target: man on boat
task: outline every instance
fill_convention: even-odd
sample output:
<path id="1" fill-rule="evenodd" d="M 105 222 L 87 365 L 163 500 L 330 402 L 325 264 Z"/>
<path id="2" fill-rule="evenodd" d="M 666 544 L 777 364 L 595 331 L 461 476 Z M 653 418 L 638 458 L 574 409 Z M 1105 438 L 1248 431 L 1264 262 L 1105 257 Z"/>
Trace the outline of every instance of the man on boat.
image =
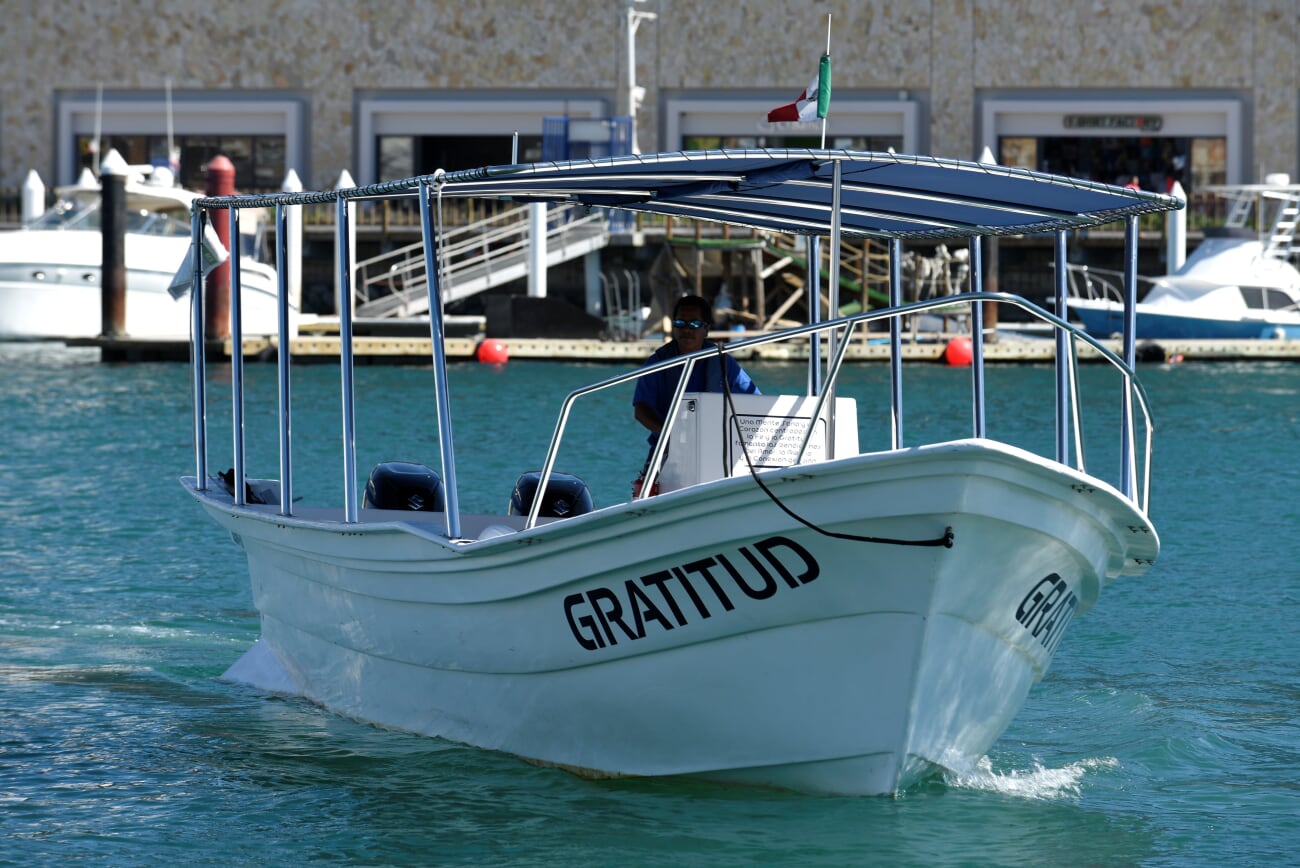
<path id="1" fill-rule="evenodd" d="M 707 338 L 712 322 L 712 308 L 702 296 L 688 295 L 677 299 L 672 312 L 673 339 L 661 347 L 646 360 L 647 366 L 716 345 Z M 650 431 L 648 440 L 652 454 L 670 411 L 670 405 L 680 379 L 681 368 L 676 366 L 637 379 L 633 401 L 636 420 Z M 720 357 L 707 357 L 695 363 L 685 392 L 722 392 L 760 394 L 759 390 L 748 374 L 731 355 Z M 648 454 L 646 465 L 633 486 L 638 493 L 649 462 Z"/>

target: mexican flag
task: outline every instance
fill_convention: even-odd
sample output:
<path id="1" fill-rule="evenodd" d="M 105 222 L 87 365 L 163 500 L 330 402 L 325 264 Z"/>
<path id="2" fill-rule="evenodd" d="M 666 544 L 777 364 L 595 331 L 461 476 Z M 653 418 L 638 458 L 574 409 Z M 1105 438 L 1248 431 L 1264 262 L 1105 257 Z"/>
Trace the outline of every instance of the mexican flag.
<path id="1" fill-rule="evenodd" d="M 794 102 L 769 111 L 766 119 L 770 122 L 801 122 L 825 119 L 828 115 L 831 96 L 831 56 L 827 54 L 821 57 L 818 71 L 809 85 Z"/>

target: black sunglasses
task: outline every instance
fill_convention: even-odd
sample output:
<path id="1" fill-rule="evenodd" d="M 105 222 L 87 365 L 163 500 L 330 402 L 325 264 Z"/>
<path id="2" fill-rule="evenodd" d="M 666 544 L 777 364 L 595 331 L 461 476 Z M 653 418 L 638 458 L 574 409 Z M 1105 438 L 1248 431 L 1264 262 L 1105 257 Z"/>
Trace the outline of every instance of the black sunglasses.
<path id="1" fill-rule="evenodd" d="M 681 319 L 674 319 L 672 322 L 674 328 L 683 328 L 698 329 L 705 326 L 706 322 L 700 319 L 685 320 Z"/>

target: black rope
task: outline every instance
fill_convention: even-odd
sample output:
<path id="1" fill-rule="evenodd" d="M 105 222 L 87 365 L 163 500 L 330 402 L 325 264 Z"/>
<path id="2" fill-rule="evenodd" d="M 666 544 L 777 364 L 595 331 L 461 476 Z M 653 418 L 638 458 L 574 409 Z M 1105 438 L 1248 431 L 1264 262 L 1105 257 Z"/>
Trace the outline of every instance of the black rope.
<path id="1" fill-rule="evenodd" d="M 721 346 L 717 346 L 718 353 L 723 369 L 723 390 L 733 424 L 752 479 L 772 502 L 790 517 L 815 532 L 833 538 L 870 543 L 907 546 L 952 548 L 954 543 L 954 533 L 951 526 L 946 527 L 943 536 L 934 539 L 912 540 L 867 536 L 841 532 L 830 531 L 815 524 L 796 513 L 781 501 L 763 482 L 755 469 L 749 454 L 745 438 L 739 423 L 729 387 L 729 380 L 726 369 L 726 358 Z M 808 424 L 813 425 L 816 420 L 810 419 Z"/>

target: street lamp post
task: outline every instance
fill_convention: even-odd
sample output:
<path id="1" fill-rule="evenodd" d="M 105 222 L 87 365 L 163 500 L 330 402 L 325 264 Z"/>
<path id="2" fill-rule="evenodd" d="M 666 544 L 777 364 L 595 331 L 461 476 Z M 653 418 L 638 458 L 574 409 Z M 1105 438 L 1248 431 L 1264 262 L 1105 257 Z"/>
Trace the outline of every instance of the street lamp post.
<path id="1" fill-rule="evenodd" d="M 645 93 L 645 89 L 636 85 L 636 69 L 635 34 L 642 21 L 647 20 L 654 21 L 657 17 L 656 13 L 636 11 L 635 5 L 646 0 L 630 0 L 626 10 L 627 72 L 628 102 L 628 113 L 631 125 L 630 140 L 632 154 L 640 154 L 637 127 L 637 114 Z"/>

